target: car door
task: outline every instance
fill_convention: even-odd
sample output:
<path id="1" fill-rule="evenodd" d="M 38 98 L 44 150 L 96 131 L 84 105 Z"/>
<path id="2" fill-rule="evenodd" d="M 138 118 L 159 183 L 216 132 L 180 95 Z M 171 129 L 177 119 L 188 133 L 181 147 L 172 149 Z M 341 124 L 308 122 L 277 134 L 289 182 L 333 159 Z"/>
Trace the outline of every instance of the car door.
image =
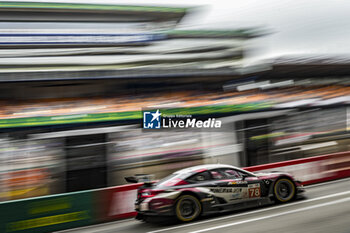
<path id="1" fill-rule="evenodd" d="M 247 194 L 247 188 L 248 182 L 243 180 L 242 181 L 242 176 L 238 175 L 237 176 L 229 175 L 225 173 L 225 169 L 219 169 L 214 169 L 209 171 L 211 175 L 213 180 L 213 184 L 216 186 L 210 189 L 210 191 L 216 196 L 224 199 L 226 203 L 230 203 L 232 204 L 237 203 L 243 201 L 243 200 Z"/>
<path id="2" fill-rule="evenodd" d="M 232 196 L 231 192 L 232 192 L 229 182 L 225 181 L 223 181 L 224 176 L 222 174 L 218 169 L 213 169 L 215 170 L 208 170 L 201 172 L 199 172 L 191 176 L 187 179 L 185 180 L 191 185 L 193 185 L 198 189 L 205 193 L 211 194 L 216 197 L 219 202 L 220 203 L 224 204 L 225 203 L 230 203 L 231 196 Z"/>

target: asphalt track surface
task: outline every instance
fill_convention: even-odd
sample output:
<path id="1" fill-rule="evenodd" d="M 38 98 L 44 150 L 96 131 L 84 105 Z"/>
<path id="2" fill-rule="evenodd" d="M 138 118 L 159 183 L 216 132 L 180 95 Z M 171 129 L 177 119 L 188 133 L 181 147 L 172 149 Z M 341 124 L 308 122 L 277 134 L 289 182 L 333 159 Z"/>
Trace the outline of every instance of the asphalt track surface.
<path id="1" fill-rule="evenodd" d="M 230 232 L 241 233 L 305 233 L 350 233 L 350 179 L 345 179 L 306 187 L 305 199 L 295 201 L 287 204 L 271 205 L 242 211 L 203 217 L 191 223 L 175 223 L 162 221 L 158 223 L 145 223 L 132 219 L 118 221 L 97 225 L 62 231 L 59 233 L 146 233 L 173 233 L 177 232 L 182 233 L 226 233 Z"/>

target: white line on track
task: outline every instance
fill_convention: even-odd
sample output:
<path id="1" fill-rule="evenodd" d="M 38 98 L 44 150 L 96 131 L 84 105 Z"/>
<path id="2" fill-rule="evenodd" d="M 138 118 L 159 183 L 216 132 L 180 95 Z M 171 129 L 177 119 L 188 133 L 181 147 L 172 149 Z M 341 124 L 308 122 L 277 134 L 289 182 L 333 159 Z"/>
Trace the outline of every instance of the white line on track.
<path id="1" fill-rule="evenodd" d="M 147 232 L 148 233 L 155 233 L 168 231 L 186 227 L 188 227 L 204 223 L 213 222 L 227 219 L 234 218 L 251 214 L 259 213 L 264 212 L 271 210 L 278 209 L 286 207 L 314 201 L 330 198 L 348 194 L 350 194 L 350 191 L 344 191 L 346 192 L 342 192 L 328 195 L 314 198 L 296 202 L 294 202 L 287 204 L 275 206 L 268 208 L 260 209 L 242 213 L 240 214 L 236 214 L 219 218 L 211 219 L 192 223 L 176 226 L 158 230 Z"/>
<path id="2" fill-rule="evenodd" d="M 209 228 L 204 229 L 190 232 L 188 233 L 199 233 L 216 230 L 222 228 L 226 228 L 226 227 L 238 225 L 251 222 L 258 221 L 266 219 L 272 218 L 295 213 L 309 210 L 326 206 L 340 203 L 350 201 L 350 197 L 349 197 L 338 200 L 332 201 L 327 203 L 323 203 L 307 207 L 297 209 L 280 213 L 270 215 L 256 218 L 250 219 L 232 223 L 227 224 Z"/>

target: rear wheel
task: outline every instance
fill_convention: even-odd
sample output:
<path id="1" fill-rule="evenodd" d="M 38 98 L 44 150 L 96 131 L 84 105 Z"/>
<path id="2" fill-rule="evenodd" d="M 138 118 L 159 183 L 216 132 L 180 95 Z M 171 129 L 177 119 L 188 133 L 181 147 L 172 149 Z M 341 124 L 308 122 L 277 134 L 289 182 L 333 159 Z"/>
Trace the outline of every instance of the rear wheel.
<path id="1" fill-rule="evenodd" d="M 175 209 L 176 217 L 181 221 L 191 221 L 195 219 L 200 215 L 201 211 L 201 205 L 198 199 L 195 197 L 191 195 L 182 195 L 184 196 L 180 196 L 176 203 Z"/>
<path id="2" fill-rule="evenodd" d="M 287 202 L 291 200 L 295 197 L 295 189 L 296 191 L 295 185 L 292 180 L 291 180 L 287 178 L 283 178 L 276 181 L 274 187 L 274 195 L 276 199 L 276 201 L 281 202 Z"/>

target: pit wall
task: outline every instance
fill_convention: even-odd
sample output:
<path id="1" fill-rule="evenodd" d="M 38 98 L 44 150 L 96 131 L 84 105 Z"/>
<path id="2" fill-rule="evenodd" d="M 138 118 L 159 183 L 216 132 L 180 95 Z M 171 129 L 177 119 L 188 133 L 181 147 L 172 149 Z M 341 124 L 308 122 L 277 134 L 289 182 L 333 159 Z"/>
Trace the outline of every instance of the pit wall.
<path id="1" fill-rule="evenodd" d="M 143 184 L 132 184 L 94 190 L 47 196 L 12 201 L 0 202 L 0 233 L 18 232 L 39 233 L 56 231 L 99 223 L 118 220 L 135 216 L 134 207 L 134 203 L 137 193 L 137 189 Z M 292 174 L 305 185 L 313 184 L 348 177 L 350 177 L 350 152 L 345 152 L 294 160 L 243 168 L 249 171 L 256 172 L 284 171 Z"/>

